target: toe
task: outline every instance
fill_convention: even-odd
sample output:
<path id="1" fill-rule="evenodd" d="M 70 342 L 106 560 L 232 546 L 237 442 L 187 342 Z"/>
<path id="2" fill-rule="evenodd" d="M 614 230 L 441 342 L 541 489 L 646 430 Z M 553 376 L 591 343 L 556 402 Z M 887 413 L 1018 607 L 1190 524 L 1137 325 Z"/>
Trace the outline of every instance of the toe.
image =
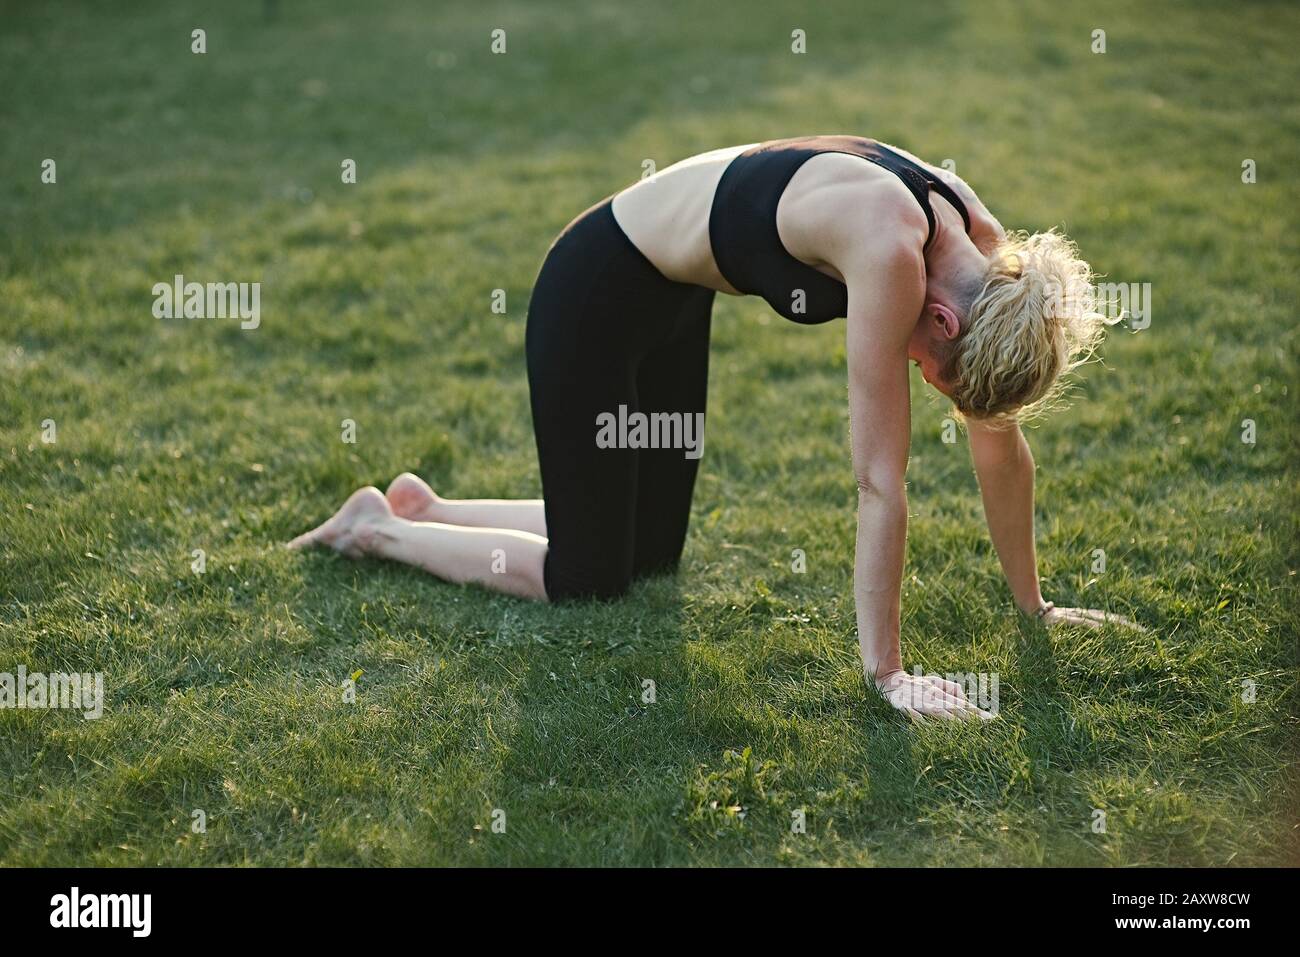
<path id="1" fill-rule="evenodd" d="M 285 543 L 285 547 L 289 549 L 298 550 L 308 547 L 314 543 L 315 539 L 315 530 L 304 533 Z"/>

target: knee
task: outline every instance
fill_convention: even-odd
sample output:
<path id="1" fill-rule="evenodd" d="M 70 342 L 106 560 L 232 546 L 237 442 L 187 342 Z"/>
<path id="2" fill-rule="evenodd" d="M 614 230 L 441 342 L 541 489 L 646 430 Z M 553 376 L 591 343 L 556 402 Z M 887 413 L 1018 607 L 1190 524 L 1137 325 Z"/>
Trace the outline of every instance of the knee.
<path id="1" fill-rule="evenodd" d="M 507 571 L 504 548 L 498 556 L 494 552 L 493 577 L 499 579 L 492 584 L 499 590 L 528 600 L 547 601 L 549 597 L 545 581 L 545 564 L 547 549 L 545 539 L 526 533 L 517 534 L 530 540 L 512 549 L 511 560 Z M 496 566 L 497 557 L 501 558 L 501 568 Z"/>

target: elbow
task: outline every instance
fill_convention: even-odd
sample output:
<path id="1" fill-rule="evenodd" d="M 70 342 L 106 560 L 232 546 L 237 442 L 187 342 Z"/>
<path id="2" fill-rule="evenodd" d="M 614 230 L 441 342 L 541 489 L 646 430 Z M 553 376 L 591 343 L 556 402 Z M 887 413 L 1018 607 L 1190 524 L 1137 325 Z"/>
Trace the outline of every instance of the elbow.
<path id="1" fill-rule="evenodd" d="M 890 476 L 874 475 L 867 473 L 857 473 L 855 477 L 859 500 L 866 500 L 895 501 L 906 497 L 905 482 L 901 476 Z"/>

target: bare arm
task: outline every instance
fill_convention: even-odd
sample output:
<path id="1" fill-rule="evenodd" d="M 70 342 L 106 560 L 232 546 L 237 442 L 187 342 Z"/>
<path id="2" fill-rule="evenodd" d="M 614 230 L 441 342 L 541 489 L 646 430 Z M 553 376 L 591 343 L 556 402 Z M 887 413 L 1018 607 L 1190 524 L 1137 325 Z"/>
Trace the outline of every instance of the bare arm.
<path id="1" fill-rule="evenodd" d="M 846 333 L 852 460 L 858 493 L 858 516 L 854 587 L 860 649 L 866 674 L 877 681 L 902 670 L 899 620 L 907 520 L 905 475 L 910 439 L 910 402 L 906 343 L 924 297 L 923 261 L 893 250 L 864 258 L 849 279 L 849 313 Z"/>
<path id="2" fill-rule="evenodd" d="M 1028 445 L 1018 425 L 1000 429 L 981 424 L 977 419 L 969 419 L 967 423 L 972 457 L 981 492 L 987 524 L 1006 579 L 1018 606 L 1027 614 L 1033 614 L 1044 606 L 1038 578 L 1034 533 L 1034 461 Z"/>
<path id="3" fill-rule="evenodd" d="M 1005 576 L 1017 604 L 1025 614 L 1035 615 L 1049 625 L 1068 624 L 1095 627 L 1108 622 L 1139 628 L 1135 623 L 1115 614 L 1088 609 L 1058 608 L 1043 599 L 1038 575 L 1034 530 L 1034 461 L 1028 445 L 1018 425 L 1001 429 L 982 424 L 976 419 L 967 419 L 971 452 L 981 492 L 987 524 Z"/>
<path id="4" fill-rule="evenodd" d="M 923 249 L 929 225 L 923 212 L 897 177 L 864 175 L 863 163 L 835 163 L 829 155 L 819 168 L 820 182 L 802 187 L 797 203 L 784 211 L 778 224 L 788 249 L 831 266 L 843 279 L 848 291 L 846 335 L 852 459 L 858 494 L 858 522 L 854 577 L 855 607 L 863 672 L 892 706 L 915 718 L 925 715 L 953 717 L 983 714 L 965 699 L 959 685 L 937 677 L 910 675 L 903 671 L 900 644 L 900 612 L 907 520 L 905 476 L 910 438 L 910 398 L 907 347 L 924 306 L 926 283 Z"/>
<path id="5" fill-rule="evenodd" d="M 910 401 L 907 344 L 925 301 L 925 267 L 921 249 L 925 222 L 908 219 L 901 224 L 909 241 L 877 244 L 862 242 L 852 259 L 841 258 L 836 266 L 846 278 L 849 294 L 846 335 L 852 459 L 858 494 L 858 521 L 854 576 L 854 596 L 861 656 L 865 673 L 891 705 L 916 719 L 926 715 L 950 718 L 991 715 L 970 704 L 957 684 L 938 677 L 908 675 L 903 669 L 900 642 L 900 611 L 907 524 L 906 468 L 910 441 Z"/>

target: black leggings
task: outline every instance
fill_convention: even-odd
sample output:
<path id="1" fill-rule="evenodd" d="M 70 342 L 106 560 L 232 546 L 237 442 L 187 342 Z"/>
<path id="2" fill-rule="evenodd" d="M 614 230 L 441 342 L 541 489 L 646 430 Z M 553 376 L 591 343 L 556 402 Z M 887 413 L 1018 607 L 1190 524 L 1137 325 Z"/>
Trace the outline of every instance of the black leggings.
<path id="1" fill-rule="evenodd" d="M 531 404 L 542 481 L 549 546 L 545 567 L 545 589 L 551 602 L 583 597 L 610 598 L 624 593 L 635 578 L 675 568 L 683 549 L 698 458 L 688 458 L 682 448 L 597 447 L 598 415 L 638 412 L 704 413 L 713 290 L 667 280 L 632 244 L 613 216 L 610 198 L 584 212 L 561 233 L 548 252 L 532 292 L 526 330 L 526 352 Z"/>

